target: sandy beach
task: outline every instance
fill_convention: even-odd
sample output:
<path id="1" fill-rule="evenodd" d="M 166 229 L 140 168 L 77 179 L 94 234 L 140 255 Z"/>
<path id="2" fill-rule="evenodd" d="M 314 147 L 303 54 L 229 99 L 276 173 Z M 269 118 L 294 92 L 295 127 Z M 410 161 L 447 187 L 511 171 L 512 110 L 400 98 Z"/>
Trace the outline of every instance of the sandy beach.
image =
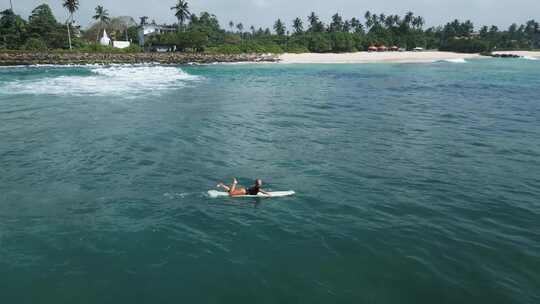
<path id="1" fill-rule="evenodd" d="M 280 62 L 288 64 L 295 63 L 319 63 L 323 64 L 344 63 L 365 63 L 384 62 L 407 63 L 414 63 L 431 62 L 447 60 L 452 61 L 462 61 L 468 59 L 478 58 L 482 56 L 475 54 L 468 54 L 434 51 L 426 51 L 424 52 L 367 52 L 345 53 L 335 54 L 337 53 L 329 53 L 321 54 L 313 53 L 295 54 L 287 53 L 280 56 Z"/>
<path id="2" fill-rule="evenodd" d="M 540 51 L 502 51 L 498 52 L 492 52 L 495 54 L 502 55 L 506 54 L 522 56 L 522 57 L 535 58 L 540 59 Z"/>

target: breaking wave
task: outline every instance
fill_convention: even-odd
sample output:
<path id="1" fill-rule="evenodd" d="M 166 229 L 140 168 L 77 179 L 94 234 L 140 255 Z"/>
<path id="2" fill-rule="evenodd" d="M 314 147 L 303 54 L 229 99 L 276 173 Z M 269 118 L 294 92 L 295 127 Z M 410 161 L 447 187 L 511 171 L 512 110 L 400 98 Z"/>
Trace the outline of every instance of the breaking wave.
<path id="1" fill-rule="evenodd" d="M 183 87 L 192 82 L 201 79 L 201 77 L 188 74 L 178 67 L 154 65 L 112 65 L 106 66 L 93 65 L 89 66 L 72 66 L 52 67 L 62 71 L 55 71 L 57 75 L 50 76 L 45 74 L 43 78 L 10 81 L 0 86 L 0 92 L 12 94 L 55 95 L 111 95 L 129 98 L 142 94 L 152 94 L 163 90 Z"/>
<path id="2" fill-rule="evenodd" d="M 453 59 L 445 59 L 436 61 L 436 62 L 451 63 L 467 63 L 467 61 L 463 58 L 457 58 Z"/>
<path id="3" fill-rule="evenodd" d="M 528 56 L 523 56 L 520 58 L 527 60 L 531 60 L 536 61 L 540 59 L 534 57 Z"/>

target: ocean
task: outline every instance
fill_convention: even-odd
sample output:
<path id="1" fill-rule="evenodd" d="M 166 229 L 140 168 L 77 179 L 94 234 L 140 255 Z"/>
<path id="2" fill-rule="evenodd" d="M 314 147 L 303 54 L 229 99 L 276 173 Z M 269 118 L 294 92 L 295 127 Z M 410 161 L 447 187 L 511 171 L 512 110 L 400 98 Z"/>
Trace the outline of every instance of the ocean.
<path id="1" fill-rule="evenodd" d="M 520 59 L 481 59 L 417 64 L 369 64 L 313 65 L 254 64 L 179 66 L 149 65 L 0 67 L 0 303 L 490 303 L 540 303 L 540 61 Z M 281 198 L 210 198 L 206 193 L 220 182 L 229 183 L 235 176 L 244 187 L 261 177 L 267 190 L 295 190 L 296 196 Z"/>

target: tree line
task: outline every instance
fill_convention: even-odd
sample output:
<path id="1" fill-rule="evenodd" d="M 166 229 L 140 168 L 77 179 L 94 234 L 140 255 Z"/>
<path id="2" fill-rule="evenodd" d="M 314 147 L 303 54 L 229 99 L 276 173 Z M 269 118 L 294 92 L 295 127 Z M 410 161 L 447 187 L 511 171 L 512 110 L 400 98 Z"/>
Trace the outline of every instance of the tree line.
<path id="1" fill-rule="evenodd" d="M 366 50 L 371 46 L 395 46 L 409 50 L 418 47 L 460 52 L 488 52 L 493 50 L 526 49 L 540 48 L 540 27 L 538 22 L 532 19 L 521 25 L 513 24 L 507 29 L 502 30 L 495 26 L 483 26 L 476 32 L 473 22 L 455 20 L 444 25 L 424 29 L 425 19 L 410 12 L 402 15 L 366 12 L 359 18 L 346 19 L 337 13 L 332 16 L 330 22 L 326 23 L 314 12 L 304 18 L 298 17 L 289 22 L 277 18 L 272 28 L 257 28 L 253 25 L 246 29 L 243 23 L 230 21 L 227 29 L 222 28 L 216 16 L 207 12 L 192 15 L 187 1 L 179 0 L 171 9 L 178 21 L 174 32 L 152 36 L 145 40 L 145 47 L 150 48 L 155 45 L 173 45 L 180 51 L 226 53 L 259 52 L 349 52 Z M 101 32 L 105 29 L 115 38 L 122 40 L 128 39 L 137 44 L 139 37 L 138 32 L 142 25 L 147 24 L 147 17 L 142 17 L 139 25 L 130 17 L 110 17 L 108 11 L 102 6 L 96 7 L 94 17 L 95 23 L 86 30 L 79 30 L 74 24 L 74 15 L 79 7 L 79 0 L 64 0 L 63 5 L 69 15 L 64 25 L 57 21 L 48 5 L 42 4 L 35 8 L 27 20 L 7 9 L 0 12 L 0 49 L 27 50 L 73 49 L 78 50 L 112 51 L 111 49 L 100 47 L 97 42 Z M 141 51 L 136 46 L 128 51 Z"/>

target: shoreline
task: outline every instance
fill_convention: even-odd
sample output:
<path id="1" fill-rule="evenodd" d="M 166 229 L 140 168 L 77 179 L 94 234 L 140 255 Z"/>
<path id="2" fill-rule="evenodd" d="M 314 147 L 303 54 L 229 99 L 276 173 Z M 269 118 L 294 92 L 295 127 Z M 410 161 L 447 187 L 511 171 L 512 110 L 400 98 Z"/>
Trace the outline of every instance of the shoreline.
<path id="1" fill-rule="evenodd" d="M 448 52 L 434 51 L 413 52 L 410 51 L 406 52 L 366 52 L 344 53 L 325 53 L 323 54 L 315 53 L 292 54 L 288 53 L 280 55 L 280 63 L 291 64 L 338 64 L 371 63 L 430 63 L 440 61 L 445 61 L 462 62 L 468 59 L 486 58 L 478 54 L 469 54 Z"/>
<path id="2" fill-rule="evenodd" d="M 40 52 L 21 52 L 9 51 L 0 53 L 0 66 L 29 66 L 52 65 L 102 65 L 125 64 L 176 64 L 180 65 L 235 64 L 269 63 L 288 64 L 354 64 L 377 63 L 430 63 L 442 61 L 461 63 L 471 59 L 490 58 L 479 54 L 471 54 L 436 51 L 410 52 L 366 52 L 344 53 L 306 53 L 296 54 L 292 53 L 276 54 L 205 54 L 183 53 L 68 53 Z M 540 58 L 540 51 L 501 51 L 492 53 L 496 55 L 512 55 L 534 60 Z"/>

